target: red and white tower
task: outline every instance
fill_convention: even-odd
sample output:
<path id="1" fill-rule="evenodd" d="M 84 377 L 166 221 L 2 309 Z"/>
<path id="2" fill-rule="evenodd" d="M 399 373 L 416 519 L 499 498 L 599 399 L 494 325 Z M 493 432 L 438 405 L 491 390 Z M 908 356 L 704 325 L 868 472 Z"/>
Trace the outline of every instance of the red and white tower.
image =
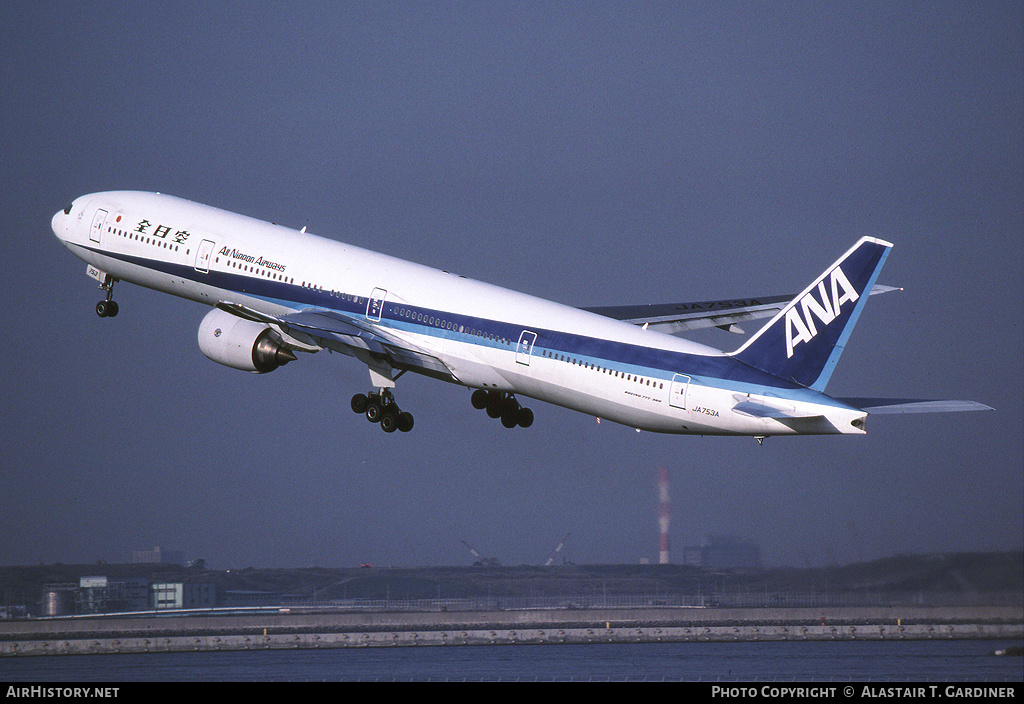
<path id="1" fill-rule="evenodd" d="M 659 560 L 660 564 L 669 564 L 669 534 L 670 512 L 669 487 L 668 472 L 667 467 L 662 466 L 658 468 L 659 506 L 659 521 L 660 537 Z"/>

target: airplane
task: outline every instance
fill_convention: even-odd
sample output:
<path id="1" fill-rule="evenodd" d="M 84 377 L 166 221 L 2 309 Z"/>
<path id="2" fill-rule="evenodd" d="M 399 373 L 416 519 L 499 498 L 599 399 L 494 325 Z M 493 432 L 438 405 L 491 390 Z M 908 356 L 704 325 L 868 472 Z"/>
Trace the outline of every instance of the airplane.
<path id="1" fill-rule="evenodd" d="M 268 373 L 304 354 L 326 349 L 352 356 L 368 368 L 372 390 L 352 396 L 350 408 L 387 432 L 412 430 L 413 415 L 397 406 L 396 381 L 408 371 L 468 388 L 472 405 L 509 428 L 531 426 L 535 416 L 519 399 L 539 400 L 643 431 L 676 434 L 753 436 L 760 442 L 770 435 L 865 434 L 868 414 L 981 410 L 993 409 L 973 401 L 829 397 L 824 390 L 869 295 L 895 290 L 875 283 L 893 244 L 863 236 L 798 295 L 658 305 L 575 308 L 311 234 L 168 195 L 135 191 L 108 191 L 81 196 L 52 217 L 52 230 L 63 245 L 82 260 L 107 296 L 95 306 L 99 317 L 116 317 L 115 282 L 129 282 L 212 306 L 198 328 L 199 349 L 212 361 L 250 373 Z M 738 323 L 766 318 L 770 319 L 733 352 L 726 352 L 679 337 L 677 333 L 714 326 L 742 333 Z"/>

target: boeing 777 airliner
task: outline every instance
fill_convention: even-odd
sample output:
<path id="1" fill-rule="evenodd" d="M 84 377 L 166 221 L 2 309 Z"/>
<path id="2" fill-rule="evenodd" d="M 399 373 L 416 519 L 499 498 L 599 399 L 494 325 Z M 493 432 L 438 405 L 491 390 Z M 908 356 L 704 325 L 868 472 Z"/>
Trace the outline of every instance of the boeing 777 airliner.
<path id="1" fill-rule="evenodd" d="M 107 296 L 95 306 L 99 317 L 115 317 L 114 284 L 122 280 L 213 306 L 198 328 L 199 347 L 210 360 L 241 370 L 262 374 L 298 358 L 295 353 L 328 349 L 353 356 L 368 367 L 373 390 L 353 396 L 350 407 L 388 432 L 411 430 L 413 415 L 400 410 L 393 395 L 397 379 L 408 370 L 472 389 L 471 403 L 510 428 L 531 426 L 534 415 L 519 399 L 534 398 L 642 430 L 681 434 L 766 436 L 793 434 L 864 434 L 867 414 L 989 409 L 975 402 L 832 398 L 823 392 L 869 294 L 892 289 L 875 283 L 892 244 L 878 239 L 863 237 L 797 296 L 650 306 L 578 309 L 309 234 L 167 195 L 141 192 L 104 192 L 81 196 L 51 219 L 54 233 L 87 267 Z M 677 337 L 676 332 L 713 325 L 738 332 L 737 323 L 760 318 L 771 320 L 730 354 Z"/>

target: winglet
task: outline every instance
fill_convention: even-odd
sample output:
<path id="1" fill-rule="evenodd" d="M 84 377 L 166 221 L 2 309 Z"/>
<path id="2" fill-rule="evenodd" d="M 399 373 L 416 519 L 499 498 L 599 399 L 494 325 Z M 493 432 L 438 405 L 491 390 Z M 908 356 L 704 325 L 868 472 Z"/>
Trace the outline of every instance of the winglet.
<path id="1" fill-rule="evenodd" d="M 731 356 L 736 359 L 775 376 L 790 380 L 816 391 L 823 392 L 868 297 L 889 252 L 893 244 L 875 238 L 863 237 Z"/>

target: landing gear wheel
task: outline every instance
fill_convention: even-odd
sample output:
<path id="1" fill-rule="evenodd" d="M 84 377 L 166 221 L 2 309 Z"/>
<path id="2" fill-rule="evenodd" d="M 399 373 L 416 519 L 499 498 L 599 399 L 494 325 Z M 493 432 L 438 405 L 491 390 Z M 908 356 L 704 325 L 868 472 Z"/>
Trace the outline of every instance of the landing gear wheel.
<path id="1" fill-rule="evenodd" d="M 534 419 L 534 415 L 531 409 L 527 408 L 520 408 L 517 421 L 519 426 L 523 428 L 529 428 L 533 423 Z"/>
<path id="2" fill-rule="evenodd" d="M 408 432 L 412 430 L 414 423 L 414 419 L 411 413 L 405 412 L 401 412 L 398 416 L 398 430 L 402 432 Z"/>
<path id="3" fill-rule="evenodd" d="M 369 397 L 364 413 L 367 420 L 372 423 L 380 422 L 383 413 L 383 409 L 378 398 L 376 397 Z"/>
<path id="4" fill-rule="evenodd" d="M 387 433 L 395 432 L 398 428 L 398 417 L 392 409 L 387 409 L 382 414 L 380 420 L 381 429 Z"/>
<path id="5" fill-rule="evenodd" d="M 114 300 L 105 300 L 97 303 L 96 306 L 96 312 L 99 317 L 113 317 L 117 315 L 119 310 L 118 305 Z"/>
<path id="6" fill-rule="evenodd" d="M 100 286 L 106 293 L 106 297 L 104 301 L 100 301 L 96 306 L 96 312 L 99 317 L 115 317 L 118 313 L 118 304 L 112 299 L 113 295 L 113 289 L 115 281 L 117 280 L 106 274 Z"/>
<path id="7" fill-rule="evenodd" d="M 517 412 L 506 412 L 501 415 L 501 422 L 503 426 L 510 429 L 515 428 L 518 424 Z"/>
<path id="8" fill-rule="evenodd" d="M 486 408 L 486 412 L 488 416 L 495 419 L 500 418 L 504 407 L 504 394 L 497 392 L 488 392 Z"/>
<path id="9" fill-rule="evenodd" d="M 478 410 L 482 410 L 486 408 L 488 404 L 488 399 L 489 395 L 488 392 L 482 389 L 476 389 L 471 396 L 471 405 Z"/>
<path id="10" fill-rule="evenodd" d="M 409 432 L 412 428 L 414 423 L 412 414 L 401 411 L 389 390 L 385 389 L 379 394 L 373 393 L 367 395 L 357 394 L 351 398 L 351 407 L 354 412 L 363 414 L 369 422 L 380 424 L 382 430 L 387 433 L 392 433 L 396 431 Z"/>
<path id="11" fill-rule="evenodd" d="M 354 413 L 359 414 L 364 414 L 366 410 L 368 402 L 367 396 L 363 394 L 355 394 L 351 400 L 351 408 Z"/>
<path id="12" fill-rule="evenodd" d="M 501 420 L 502 425 L 507 428 L 521 427 L 526 428 L 531 426 L 534 420 L 533 412 L 529 409 L 521 407 L 514 395 L 492 390 L 488 391 L 479 389 L 474 391 L 471 397 L 471 404 L 478 409 L 485 409 L 489 417 Z"/>

